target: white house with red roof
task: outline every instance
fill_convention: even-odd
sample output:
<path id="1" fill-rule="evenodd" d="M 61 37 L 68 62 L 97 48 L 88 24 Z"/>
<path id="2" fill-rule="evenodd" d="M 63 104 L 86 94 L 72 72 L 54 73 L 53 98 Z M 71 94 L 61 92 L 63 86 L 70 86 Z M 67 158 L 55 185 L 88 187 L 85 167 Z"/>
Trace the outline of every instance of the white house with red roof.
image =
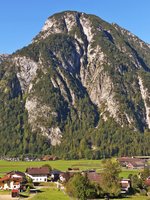
<path id="1" fill-rule="evenodd" d="M 43 182 L 47 182 L 48 177 L 50 174 L 49 168 L 47 167 L 37 167 L 33 168 L 27 168 L 26 171 L 26 175 L 32 179 L 35 184 L 35 182 L 38 183 Z"/>
<path id="2" fill-rule="evenodd" d="M 21 183 L 25 181 L 25 174 L 22 172 L 17 171 L 13 171 L 8 173 L 2 178 L 0 178 L 0 189 L 5 190 L 20 189 Z"/>

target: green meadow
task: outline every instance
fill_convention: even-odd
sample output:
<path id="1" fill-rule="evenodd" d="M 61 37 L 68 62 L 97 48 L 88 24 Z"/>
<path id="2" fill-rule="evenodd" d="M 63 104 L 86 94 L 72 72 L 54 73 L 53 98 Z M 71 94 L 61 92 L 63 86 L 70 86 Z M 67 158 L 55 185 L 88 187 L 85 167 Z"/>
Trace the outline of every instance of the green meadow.
<path id="1" fill-rule="evenodd" d="M 49 164 L 53 169 L 57 169 L 62 171 L 66 171 L 69 168 L 79 168 L 80 170 L 84 170 L 93 169 L 97 171 L 97 172 L 101 172 L 102 168 L 102 160 L 65 160 L 47 161 L 8 161 L 0 160 L 0 176 L 3 176 L 4 174 L 13 170 L 17 170 L 20 171 L 25 172 L 26 168 L 31 167 L 39 167 L 45 164 Z M 136 170 L 134 170 L 122 169 L 122 173 L 121 171 L 120 176 L 121 177 L 127 178 L 129 174 L 136 174 L 140 171 Z"/>
<path id="2" fill-rule="evenodd" d="M 39 167 L 45 164 L 49 164 L 54 169 L 58 169 L 64 171 L 66 171 L 69 167 L 73 167 L 78 168 L 81 170 L 92 169 L 98 169 L 100 170 L 102 165 L 102 161 L 100 160 L 65 160 L 47 161 L 12 161 L 2 161 L 1 159 L 0 164 L 0 173 L 3 173 L 8 172 L 14 170 L 24 171 L 29 167 Z"/>
<path id="3" fill-rule="evenodd" d="M 41 192 L 36 195 L 32 198 L 30 199 L 33 200 L 70 200 L 70 199 L 66 193 L 65 195 L 62 191 L 58 191 L 58 189 L 42 189 Z"/>
<path id="4" fill-rule="evenodd" d="M 39 193 L 30 199 L 31 200 L 68 200 L 72 199 L 70 200 L 76 200 L 67 196 L 69 195 L 67 195 L 61 191 L 59 191 L 56 189 L 43 189 L 42 188 L 41 193 Z M 144 196 L 128 196 L 128 197 L 120 199 L 121 198 L 113 199 L 114 200 L 150 200 L 150 197 Z M 105 200 L 103 199 L 102 199 L 100 200 Z"/>
<path id="5" fill-rule="evenodd" d="M 57 169 L 62 171 L 66 171 L 69 168 L 78 168 L 81 170 L 94 169 L 98 172 L 101 172 L 102 168 L 102 160 L 67 160 L 47 161 L 21 161 L 6 161 L 0 160 L 0 176 L 2 177 L 4 174 L 13 170 L 16 170 L 24 172 L 28 167 L 39 167 L 45 164 L 49 164 L 53 169 Z M 43 191 L 33 196 L 33 198 L 31 194 L 30 200 L 68 200 L 70 199 L 66 194 L 61 191 L 59 191 L 55 188 L 51 186 L 49 187 L 51 188 L 43 189 L 41 190 Z M 122 167 L 122 172 L 120 173 L 120 177 L 122 177 L 127 178 L 129 174 L 136 174 L 140 171 L 136 170 L 130 170 L 123 168 Z M 122 200 L 150 200 L 150 197 L 140 196 L 128 196 L 130 197 L 123 198 Z M 0 196 L 7 194 L 4 192 L 0 192 Z M 118 199 L 116 200 L 121 200 L 121 199 Z"/>

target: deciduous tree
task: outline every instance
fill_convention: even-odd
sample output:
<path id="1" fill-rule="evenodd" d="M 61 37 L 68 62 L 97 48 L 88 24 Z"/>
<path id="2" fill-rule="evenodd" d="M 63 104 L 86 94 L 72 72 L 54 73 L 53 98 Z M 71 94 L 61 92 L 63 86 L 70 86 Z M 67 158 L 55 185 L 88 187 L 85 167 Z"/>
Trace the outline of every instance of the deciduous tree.
<path id="1" fill-rule="evenodd" d="M 105 193 L 110 195 L 111 196 L 117 196 L 119 195 L 121 191 L 121 187 L 120 182 L 119 173 L 121 172 L 121 168 L 118 162 L 112 162 L 111 160 L 107 160 L 104 162 L 103 169 L 102 178 L 102 182 L 100 184 L 104 192 Z"/>

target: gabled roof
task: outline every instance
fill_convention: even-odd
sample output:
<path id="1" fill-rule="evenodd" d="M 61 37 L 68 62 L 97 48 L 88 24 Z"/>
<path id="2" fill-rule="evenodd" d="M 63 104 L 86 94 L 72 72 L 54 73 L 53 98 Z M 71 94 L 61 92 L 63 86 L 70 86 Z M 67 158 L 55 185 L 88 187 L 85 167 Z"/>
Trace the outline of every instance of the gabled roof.
<path id="1" fill-rule="evenodd" d="M 141 159 L 132 157 L 120 157 L 116 159 L 121 163 L 124 162 L 128 163 L 131 162 L 137 162 L 144 163 L 147 161 L 145 159 Z"/>
<path id="2" fill-rule="evenodd" d="M 100 183 L 102 181 L 102 177 L 101 174 L 94 172 L 90 172 L 86 173 L 86 174 L 89 180 L 93 182 Z"/>
<path id="3" fill-rule="evenodd" d="M 48 175 L 49 173 L 49 168 L 47 167 L 41 167 L 37 168 L 28 168 L 26 169 L 26 173 L 28 173 L 30 175 Z"/>
<path id="4" fill-rule="evenodd" d="M 128 163 L 127 166 L 130 165 L 132 165 L 134 167 L 144 167 L 146 165 L 142 162 L 138 161 L 132 161 Z"/>
<path id="5" fill-rule="evenodd" d="M 12 178 L 8 175 L 7 175 L 2 178 L 0 178 L 0 182 L 7 181 L 11 179 Z"/>
<path id="6" fill-rule="evenodd" d="M 71 172 L 62 172 L 60 175 L 60 177 L 62 177 L 67 181 L 72 177 L 73 177 L 75 173 Z"/>
<path id="7" fill-rule="evenodd" d="M 16 181 L 21 182 L 22 181 L 22 177 L 20 178 L 11 177 L 11 176 L 12 175 L 8 174 L 2 178 L 0 178 L 0 182 L 7 181 L 13 181 L 18 182 Z"/>
<path id="8" fill-rule="evenodd" d="M 11 176 L 16 174 L 17 175 L 23 177 L 25 177 L 25 173 L 18 171 L 13 171 L 9 172 L 6 174 Z"/>

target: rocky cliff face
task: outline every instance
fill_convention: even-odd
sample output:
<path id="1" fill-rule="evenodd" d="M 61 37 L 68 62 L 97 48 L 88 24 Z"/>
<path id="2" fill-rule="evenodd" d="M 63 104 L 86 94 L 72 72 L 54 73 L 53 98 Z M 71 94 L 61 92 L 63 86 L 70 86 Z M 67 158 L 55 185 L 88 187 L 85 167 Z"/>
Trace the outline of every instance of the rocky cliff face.
<path id="1" fill-rule="evenodd" d="M 9 55 L 7 54 L 0 54 L 0 63 L 3 62 L 3 61 L 8 59 Z"/>
<path id="2" fill-rule="evenodd" d="M 63 58 L 60 60 L 62 67 L 69 70 L 74 69 L 74 74 L 76 73 L 82 85 L 85 87 L 92 102 L 97 105 L 101 112 L 101 117 L 107 121 L 107 117 L 111 116 L 122 126 L 127 123 L 130 127 L 137 123 L 137 115 L 139 114 L 132 110 L 130 115 L 126 110 L 120 109 L 121 105 L 120 99 L 116 97 L 115 87 L 120 85 L 122 87 L 120 91 L 116 91 L 118 96 L 123 92 L 128 94 L 128 90 L 136 93 L 137 89 L 134 85 L 138 78 L 136 77 L 133 78 L 133 83 L 130 85 L 130 80 L 127 80 L 125 76 L 134 72 L 138 73 L 139 69 L 149 72 L 150 62 L 149 64 L 150 56 L 150 50 L 148 45 L 131 33 L 115 24 L 111 25 L 94 16 L 87 15 L 83 13 L 71 12 L 64 12 L 64 13 L 52 16 L 46 22 L 40 34 L 35 38 L 33 42 L 38 42 L 54 34 L 64 34 L 73 37 L 74 49 L 71 54 L 73 54 L 65 63 Z M 143 128 L 150 125 L 146 119 L 145 108 L 141 108 L 141 115 L 143 123 Z M 118 76 L 118 84 L 113 77 L 114 75 Z M 124 104 L 130 109 L 128 102 L 121 102 Z M 139 96 L 141 96 L 141 101 L 143 101 L 141 92 L 139 91 Z M 55 56 L 60 59 L 59 55 L 55 52 Z M 134 104 L 131 95 L 130 97 L 130 101 Z M 126 87 L 126 83 L 129 86 L 129 88 Z M 138 91 L 141 88 L 138 85 Z M 122 121 L 121 115 L 124 119 Z"/>
<path id="3" fill-rule="evenodd" d="M 85 133 L 89 128 L 99 127 L 100 121 L 107 122 L 111 117 L 121 128 L 126 127 L 132 130 L 141 132 L 150 127 L 150 117 L 149 96 L 150 86 L 148 78 L 150 71 L 150 47 L 136 36 L 115 24 L 110 24 L 95 16 L 76 12 L 62 12 L 54 15 L 47 19 L 41 31 L 33 40 L 32 44 L 18 51 L 9 57 L 9 61 L 7 60 L 1 64 L 1 71 L 6 71 L 1 74 L 0 88 L 4 81 L 4 77 L 12 67 L 21 90 L 21 97 L 24 104 L 24 109 L 27 113 L 27 122 L 31 129 L 31 131 L 42 135 L 48 139 L 53 146 L 61 143 L 65 137 L 66 127 L 73 126 L 70 131 L 72 135 L 78 128 Z"/>

